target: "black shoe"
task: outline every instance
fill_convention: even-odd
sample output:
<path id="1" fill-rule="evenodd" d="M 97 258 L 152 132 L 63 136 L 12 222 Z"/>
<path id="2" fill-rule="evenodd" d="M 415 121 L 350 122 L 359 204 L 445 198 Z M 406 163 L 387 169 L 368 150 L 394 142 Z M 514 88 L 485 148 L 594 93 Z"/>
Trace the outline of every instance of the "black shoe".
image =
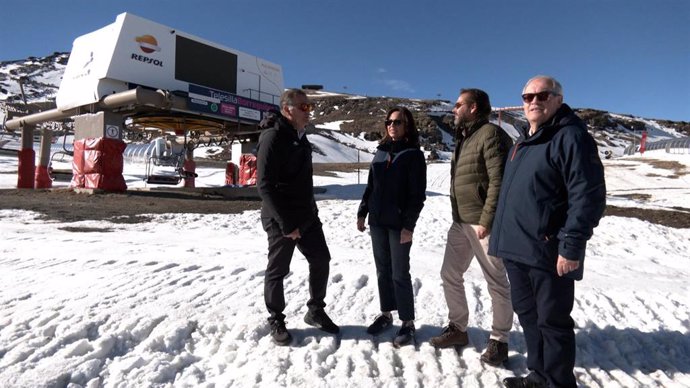
<path id="1" fill-rule="evenodd" d="M 275 320 L 270 323 L 271 327 L 271 336 L 274 343 L 281 346 L 285 346 L 289 344 L 292 340 L 292 336 L 287 330 L 284 321 L 280 320 Z"/>
<path id="2" fill-rule="evenodd" d="M 392 324 L 392 317 L 382 314 L 377 316 L 373 323 L 366 329 L 367 333 L 373 335 L 377 335 L 387 328 Z"/>
<path id="3" fill-rule="evenodd" d="M 393 341 L 393 345 L 397 348 L 403 346 L 413 343 L 415 336 L 415 327 L 413 323 L 405 324 L 401 327 Z"/>
<path id="4" fill-rule="evenodd" d="M 510 377 L 506 378 L 502 381 L 504 386 L 507 388 L 547 388 L 547 384 L 541 380 L 541 378 L 534 376 L 534 373 L 532 373 L 526 377 Z"/>
<path id="5" fill-rule="evenodd" d="M 496 340 L 490 339 L 488 342 L 486 350 L 480 357 L 481 361 L 485 363 L 495 367 L 500 365 L 508 359 L 508 343 L 502 342 Z"/>
<path id="6" fill-rule="evenodd" d="M 328 316 L 323 310 L 317 310 L 313 312 L 308 311 L 304 318 L 304 322 L 319 329 L 332 334 L 336 334 L 339 333 L 339 328 Z"/>

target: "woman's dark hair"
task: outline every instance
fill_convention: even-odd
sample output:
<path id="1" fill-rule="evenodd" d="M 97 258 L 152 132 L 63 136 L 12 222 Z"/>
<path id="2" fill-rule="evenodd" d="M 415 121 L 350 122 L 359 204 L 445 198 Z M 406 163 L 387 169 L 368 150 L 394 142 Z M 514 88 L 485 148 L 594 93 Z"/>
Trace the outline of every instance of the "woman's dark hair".
<path id="1" fill-rule="evenodd" d="M 414 146 L 420 146 L 419 139 L 419 134 L 412 114 L 408 108 L 397 106 L 388 110 L 386 116 L 386 120 L 390 119 L 391 114 L 395 112 L 401 112 L 401 117 L 402 123 L 405 130 L 405 134 L 404 135 L 405 141 Z M 384 136 L 380 143 L 384 143 L 392 140 L 391 139 L 384 123 Z"/>

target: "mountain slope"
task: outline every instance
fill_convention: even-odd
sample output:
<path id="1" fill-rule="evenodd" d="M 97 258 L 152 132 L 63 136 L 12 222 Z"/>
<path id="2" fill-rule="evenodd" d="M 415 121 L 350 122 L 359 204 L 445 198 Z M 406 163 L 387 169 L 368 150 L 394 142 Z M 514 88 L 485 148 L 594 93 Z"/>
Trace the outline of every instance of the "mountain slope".
<path id="1" fill-rule="evenodd" d="M 315 102 L 316 108 L 313 114 L 313 122 L 317 133 L 350 148 L 345 154 L 349 155 L 342 162 L 358 160 L 356 156 L 373 152 L 371 145 L 359 144 L 363 141 L 374 141 L 380 139 L 386 111 L 394 105 L 406 106 L 413 112 L 425 150 L 439 154 L 443 159 L 445 152 L 453 148 L 452 105 L 449 101 L 434 100 L 407 99 L 392 97 L 371 97 L 319 91 L 310 91 L 310 96 Z M 20 60 L 0 62 L 0 123 L 9 118 L 54 108 L 54 100 L 70 53 L 56 53 L 49 56 Z M 690 123 L 655 120 L 585 108 L 575 110 L 587 123 L 603 154 L 609 151 L 614 156 L 621 156 L 626 146 L 637 142 L 643 130 L 647 131 L 648 142 L 690 135 Z M 501 118 L 495 111 L 491 120 L 498 123 L 514 138 L 518 136 L 514 127 L 525 122 L 523 112 L 507 111 L 501 113 Z M 327 156 L 322 148 L 329 148 L 323 145 L 315 153 Z M 365 155 L 362 160 L 368 160 Z"/>

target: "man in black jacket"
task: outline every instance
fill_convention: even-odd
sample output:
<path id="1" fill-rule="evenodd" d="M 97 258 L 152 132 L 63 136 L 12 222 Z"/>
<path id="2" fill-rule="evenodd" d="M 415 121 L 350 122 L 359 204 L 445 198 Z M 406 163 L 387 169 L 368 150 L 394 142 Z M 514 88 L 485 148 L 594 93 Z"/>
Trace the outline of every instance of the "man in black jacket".
<path id="1" fill-rule="evenodd" d="M 522 134 L 509 152 L 490 240 L 489 253 L 504 260 L 510 283 L 512 304 L 522 326 L 527 348 L 527 366 L 531 373 L 525 377 L 506 378 L 503 382 L 506 387 L 576 387 L 576 379 L 573 373 L 576 350 L 573 320 L 570 315 L 574 304 L 574 281 L 582 278 L 586 245 L 604 212 L 606 194 L 603 167 L 599 158 L 596 145 L 586 126 L 563 101 L 562 86 L 553 77 L 538 76 L 529 80 L 522 91 L 524 111 L 530 128 L 520 128 Z"/>
<path id="2" fill-rule="evenodd" d="M 313 108 L 304 92 L 298 89 L 289 89 L 282 94 L 280 102 L 280 112 L 269 113 L 259 125 L 264 130 L 260 135 L 257 152 L 257 188 L 262 201 L 261 217 L 263 227 L 268 237 L 268 262 L 265 275 L 264 297 L 269 316 L 273 341 L 279 345 L 288 345 L 292 338 L 285 326 L 283 278 L 289 273 L 289 268 L 295 246 L 303 253 L 309 264 L 309 284 L 310 298 L 307 303 L 308 311 L 304 318 L 306 323 L 333 334 L 339 333 L 339 327 L 333 323 L 324 310 L 329 268 L 330 254 L 326 243 L 313 192 L 313 172 L 311 155 L 312 149 L 305 133 L 305 128 L 309 121 L 310 113 Z"/>

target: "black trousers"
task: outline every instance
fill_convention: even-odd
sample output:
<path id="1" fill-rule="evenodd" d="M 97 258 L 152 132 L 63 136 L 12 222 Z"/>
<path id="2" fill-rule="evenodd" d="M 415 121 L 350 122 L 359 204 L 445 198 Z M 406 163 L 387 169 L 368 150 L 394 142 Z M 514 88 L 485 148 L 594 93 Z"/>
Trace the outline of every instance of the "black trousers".
<path id="1" fill-rule="evenodd" d="M 284 311 L 286 304 L 284 296 L 283 278 L 289 273 L 291 260 L 296 246 L 309 262 L 309 288 L 310 298 L 307 303 L 309 310 L 314 311 L 324 308 L 329 272 L 330 253 L 325 240 L 320 220 L 318 219 L 303 231 L 300 239 L 294 240 L 284 237 L 277 223 L 270 219 L 262 219 L 263 227 L 267 233 L 268 241 L 268 261 L 265 274 L 264 287 L 264 297 L 266 306 L 269 313 L 269 323 L 278 320 L 282 322 L 285 318 Z"/>
<path id="2" fill-rule="evenodd" d="M 548 382 L 550 387 L 576 387 L 576 380 L 573 372 L 576 355 L 576 347 L 573 321 L 570 315 L 574 304 L 574 280 L 566 277 L 559 277 L 556 273 L 508 260 L 503 260 L 509 277 L 513 309 L 518 317 L 523 330 L 528 352 L 527 359 L 527 367 Z"/>

